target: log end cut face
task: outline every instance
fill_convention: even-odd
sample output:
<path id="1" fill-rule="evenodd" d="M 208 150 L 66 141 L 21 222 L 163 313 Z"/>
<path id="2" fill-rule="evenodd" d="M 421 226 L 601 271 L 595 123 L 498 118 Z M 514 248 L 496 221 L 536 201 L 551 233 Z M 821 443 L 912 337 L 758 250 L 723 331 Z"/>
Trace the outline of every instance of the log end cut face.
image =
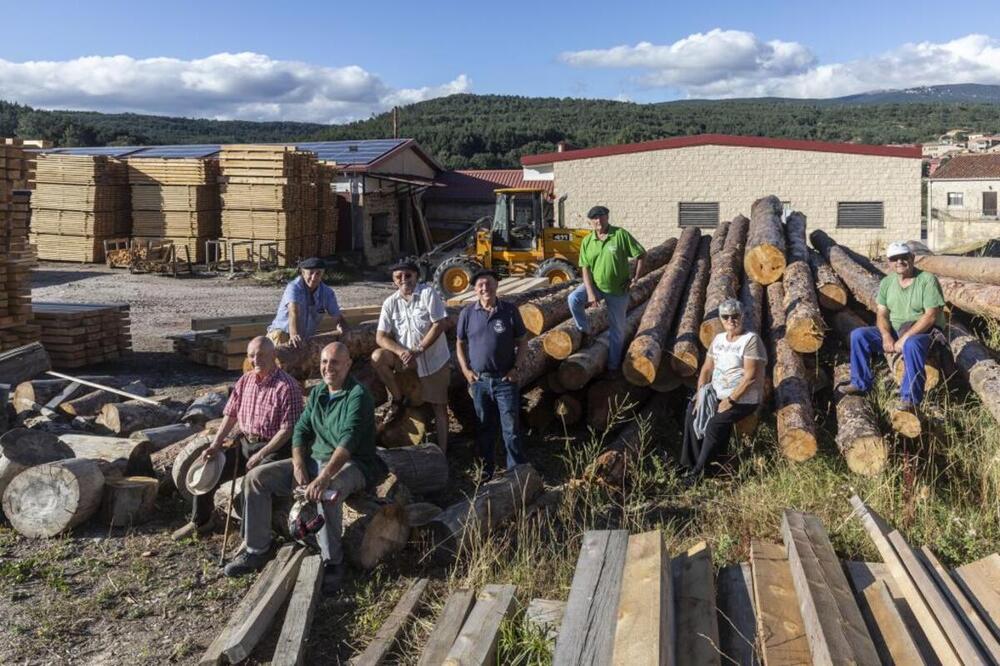
<path id="1" fill-rule="evenodd" d="M 794 462 L 803 462 L 808 460 L 815 456 L 817 451 L 817 441 L 814 434 L 805 429 L 794 428 L 790 428 L 781 435 L 780 444 L 784 456 Z"/>
<path id="2" fill-rule="evenodd" d="M 837 311 L 847 306 L 848 300 L 848 295 L 846 289 L 836 284 L 824 284 L 817 287 L 817 297 L 820 307 L 829 311 Z"/>
<path id="3" fill-rule="evenodd" d="M 694 351 L 689 350 L 685 351 L 679 351 L 675 350 L 671 355 L 670 362 L 672 372 L 681 377 L 688 377 L 692 376 L 697 372 L 699 365 L 699 355 Z"/>
<path id="4" fill-rule="evenodd" d="M 871 435 L 854 440 L 851 447 L 845 454 L 846 461 L 851 471 L 862 476 L 876 476 L 883 470 L 887 462 L 887 448 L 882 436 Z"/>
<path id="5" fill-rule="evenodd" d="M 748 250 L 744 257 L 744 269 L 747 275 L 759 284 L 768 285 L 781 279 L 785 269 L 786 261 L 784 252 L 776 246 L 770 245 L 759 245 Z"/>
<path id="6" fill-rule="evenodd" d="M 918 438 L 923 430 L 919 416 L 909 411 L 899 410 L 893 409 L 890 414 L 890 422 L 894 430 L 903 436 L 912 439 Z"/>
<path id="7" fill-rule="evenodd" d="M 100 504 L 104 482 L 103 474 L 95 462 L 83 458 L 38 465 L 17 476 L 6 489 L 3 499 L 4 512 L 15 529 L 21 534 L 30 538 L 48 538 L 59 534 L 86 520 L 94 513 Z"/>
<path id="8" fill-rule="evenodd" d="M 709 349 L 715 337 L 720 333 L 724 331 L 721 321 L 716 315 L 715 317 L 708 319 L 702 323 L 699 329 L 699 339 L 702 345 L 706 350 Z"/>

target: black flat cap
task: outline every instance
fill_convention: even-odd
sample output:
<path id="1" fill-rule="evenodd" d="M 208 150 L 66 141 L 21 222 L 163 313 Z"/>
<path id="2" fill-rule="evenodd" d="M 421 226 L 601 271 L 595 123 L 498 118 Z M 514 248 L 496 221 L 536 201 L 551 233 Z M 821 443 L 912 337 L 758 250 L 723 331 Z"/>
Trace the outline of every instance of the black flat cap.
<path id="1" fill-rule="evenodd" d="M 594 219 L 603 216 L 609 215 L 609 209 L 604 206 L 598 205 L 593 207 L 588 211 L 587 216 L 588 219 Z"/>
<path id="2" fill-rule="evenodd" d="M 489 269 L 484 268 L 477 271 L 472 277 L 471 285 L 475 285 L 479 278 L 486 276 L 491 276 L 495 280 L 499 282 L 499 276 L 495 270 Z"/>
<path id="3" fill-rule="evenodd" d="M 300 269 L 305 269 L 309 270 L 322 269 L 326 268 L 325 262 L 318 258 L 312 257 L 303 260 L 299 262 L 298 267 Z"/>
<path id="4" fill-rule="evenodd" d="M 419 274 L 419 268 L 414 260 L 409 258 L 401 258 L 388 268 L 390 272 L 401 271 L 411 271 Z"/>

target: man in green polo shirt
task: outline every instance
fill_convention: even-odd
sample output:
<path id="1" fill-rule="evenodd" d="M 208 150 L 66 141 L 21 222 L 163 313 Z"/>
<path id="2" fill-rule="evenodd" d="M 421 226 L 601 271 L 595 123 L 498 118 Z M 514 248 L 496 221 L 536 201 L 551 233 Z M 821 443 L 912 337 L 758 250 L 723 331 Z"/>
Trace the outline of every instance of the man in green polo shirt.
<path id="1" fill-rule="evenodd" d="M 226 576 L 238 576 L 260 570 L 267 561 L 271 544 L 271 518 L 272 496 L 292 496 L 294 487 L 303 487 L 306 500 L 317 503 L 325 519 L 317 538 L 324 566 L 324 594 L 332 594 L 339 587 L 342 561 L 341 537 L 342 523 L 342 503 L 348 497 L 379 481 L 387 470 L 376 454 L 374 400 L 366 388 L 349 375 L 351 360 L 347 347 L 339 341 L 328 345 L 322 350 L 320 368 L 323 382 L 312 389 L 292 434 L 292 459 L 261 465 L 247 474 L 244 488 L 246 497 L 244 523 L 246 550 L 225 567 Z M 335 496 L 324 501 L 324 491 L 335 491 Z"/>
<path id="2" fill-rule="evenodd" d="M 624 334 L 629 300 L 628 291 L 643 274 L 645 250 L 627 230 L 609 224 L 609 210 L 603 206 L 594 206 L 587 214 L 594 230 L 582 241 L 578 264 L 582 268 L 583 284 L 576 288 L 568 298 L 569 308 L 577 328 L 587 335 L 591 333 L 585 309 L 597 306 L 600 300 L 604 299 L 608 312 L 609 350 L 607 364 L 607 374 L 612 375 L 619 373 L 624 349 Z M 629 261 L 632 257 L 636 259 L 634 277 L 631 273 Z"/>

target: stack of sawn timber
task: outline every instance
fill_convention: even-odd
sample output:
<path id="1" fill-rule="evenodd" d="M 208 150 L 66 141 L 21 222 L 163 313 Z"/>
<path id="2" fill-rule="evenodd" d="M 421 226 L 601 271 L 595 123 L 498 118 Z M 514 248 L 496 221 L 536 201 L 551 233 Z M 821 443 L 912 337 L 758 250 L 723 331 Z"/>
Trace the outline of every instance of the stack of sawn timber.
<path id="1" fill-rule="evenodd" d="M 33 162 L 17 140 L 7 139 L 0 143 L 0 353 L 38 340 L 38 328 L 30 324 L 31 312 L 31 295 L 30 272 L 35 263 L 34 253 L 28 243 L 28 215 L 29 211 L 25 197 L 30 180 Z"/>
<path id="2" fill-rule="evenodd" d="M 104 260 L 103 240 L 129 236 L 131 229 L 131 208 L 128 185 L 128 175 L 124 162 L 105 156 L 84 156 L 43 153 L 37 156 L 36 171 L 36 187 L 31 198 L 32 220 L 31 239 L 36 246 L 39 259 L 59 261 L 100 262 Z"/>
<path id="3" fill-rule="evenodd" d="M 128 304 L 86 304 L 37 302 L 33 304 L 34 321 L 40 328 L 41 341 L 52 361 L 52 367 L 70 369 L 118 359 L 131 351 L 130 318 L 130 308 Z"/>
<path id="4" fill-rule="evenodd" d="M 202 263 L 205 259 L 205 241 L 217 239 L 221 233 L 218 160 L 203 158 L 148 158 L 136 157 L 127 159 L 132 208 L 133 240 L 144 244 L 170 241 L 175 246 L 178 260 Z"/>
<path id="5" fill-rule="evenodd" d="M 221 169 L 222 235 L 228 242 L 253 241 L 254 257 L 261 252 L 261 244 L 277 243 L 278 264 L 283 266 L 292 265 L 302 256 L 316 254 L 317 216 L 319 170 L 315 155 L 307 151 L 299 151 L 292 146 L 258 145 L 225 145 L 219 155 Z M 303 247 L 303 237 L 309 239 L 310 246 Z M 243 260 L 243 256 L 233 256 L 233 260 Z"/>

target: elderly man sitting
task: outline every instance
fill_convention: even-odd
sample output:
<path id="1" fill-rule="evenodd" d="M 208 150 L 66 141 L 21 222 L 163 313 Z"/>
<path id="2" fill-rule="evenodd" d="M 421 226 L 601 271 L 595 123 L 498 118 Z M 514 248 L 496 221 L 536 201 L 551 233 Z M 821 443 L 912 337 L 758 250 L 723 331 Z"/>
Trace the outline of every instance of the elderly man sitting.
<path id="1" fill-rule="evenodd" d="M 385 475 L 387 469 L 376 454 L 373 398 L 368 391 L 349 374 L 351 360 L 347 346 L 335 341 L 321 351 L 321 374 L 324 383 L 314 387 L 307 399 L 305 409 L 295 426 L 292 442 L 292 459 L 261 465 L 247 475 L 244 488 L 246 495 L 244 531 L 247 549 L 225 567 L 226 576 L 238 576 L 260 570 L 270 557 L 272 496 L 292 496 L 294 487 L 304 487 L 307 500 L 320 504 L 325 520 L 318 537 L 324 568 L 324 594 L 333 594 L 339 586 L 342 566 L 342 503 L 347 497 L 372 485 Z M 336 496 L 328 501 L 321 501 L 326 490 L 336 491 Z"/>
<path id="2" fill-rule="evenodd" d="M 297 347 L 315 334 L 324 314 L 328 315 L 343 332 L 348 327 L 342 315 L 334 290 L 322 282 L 325 268 L 324 262 L 317 258 L 308 258 L 299 263 L 300 275 L 290 282 L 285 288 L 274 319 L 268 329 L 268 337 L 277 344 L 290 344 Z"/>
<path id="3" fill-rule="evenodd" d="M 201 456 L 205 462 L 224 450 L 226 460 L 221 478 L 208 493 L 194 496 L 191 520 L 173 533 L 172 538 L 179 540 L 195 533 L 204 534 L 213 529 L 214 495 L 222 483 L 240 476 L 260 464 L 289 456 L 288 443 L 296 423 L 303 410 L 303 398 L 299 384 L 276 364 L 274 343 L 266 337 L 259 336 L 249 342 L 246 353 L 252 368 L 236 382 L 223 413 L 224 418 L 211 444 Z M 240 446 L 223 447 L 237 422 L 240 428 L 236 441 Z"/>

